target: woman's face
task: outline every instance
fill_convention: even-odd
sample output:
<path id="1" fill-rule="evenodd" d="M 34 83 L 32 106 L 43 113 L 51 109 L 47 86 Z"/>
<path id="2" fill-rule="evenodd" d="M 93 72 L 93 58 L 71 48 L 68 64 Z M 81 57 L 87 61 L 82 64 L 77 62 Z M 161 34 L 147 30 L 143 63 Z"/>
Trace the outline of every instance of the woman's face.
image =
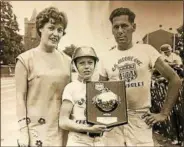
<path id="1" fill-rule="evenodd" d="M 64 28 L 61 23 L 55 23 L 55 20 L 51 18 L 50 17 L 49 22 L 47 22 L 41 29 L 40 27 L 41 37 L 41 42 L 46 48 L 47 49 L 52 49 L 57 48 L 59 42 L 61 37 L 62 37 L 64 32 Z"/>

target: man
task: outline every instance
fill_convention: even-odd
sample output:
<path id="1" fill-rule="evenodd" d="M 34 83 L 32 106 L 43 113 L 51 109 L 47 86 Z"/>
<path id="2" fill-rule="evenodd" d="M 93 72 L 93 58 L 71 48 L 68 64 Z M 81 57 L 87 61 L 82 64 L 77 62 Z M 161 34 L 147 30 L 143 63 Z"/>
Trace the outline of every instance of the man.
<path id="1" fill-rule="evenodd" d="M 167 62 L 172 65 L 174 64 L 181 65 L 182 64 L 182 60 L 181 60 L 180 56 L 176 55 L 178 54 L 172 53 L 172 49 L 170 45 L 168 44 L 163 44 L 160 48 L 160 50 L 164 53 L 163 56 L 166 62 Z"/>
<path id="2" fill-rule="evenodd" d="M 112 24 L 112 32 L 117 43 L 116 48 L 112 50 L 107 52 L 104 56 L 106 58 L 101 58 L 102 61 L 100 77 L 100 80 L 124 80 L 126 84 L 126 95 L 128 110 L 128 124 L 123 126 L 113 128 L 111 131 L 104 134 L 107 146 L 121 146 L 125 145 L 130 146 L 153 146 L 152 133 L 151 127 L 154 123 L 161 122 L 166 120 L 176 101 L 178 96 L 178 92 L 181 85 L 180 79 L 175 72 L 171 69 L 169 65 L 165 63 L 156 49 L 149 45 L 145 44 L 133 44 L 132 40 L 133 34 L 136 29 L 136 24 L 134 23 L 135 15 L 130 9 L 126 8 L 116 8 L 111 14 L 109 18 Z M 166 100 L 160 113 L 156 114 L 150 113 L 149 109 L 151 104 L 150 86 L 151 82 L 151 72 L 154 67 L 169 81 L 168 91 L 167 95 Z"/>

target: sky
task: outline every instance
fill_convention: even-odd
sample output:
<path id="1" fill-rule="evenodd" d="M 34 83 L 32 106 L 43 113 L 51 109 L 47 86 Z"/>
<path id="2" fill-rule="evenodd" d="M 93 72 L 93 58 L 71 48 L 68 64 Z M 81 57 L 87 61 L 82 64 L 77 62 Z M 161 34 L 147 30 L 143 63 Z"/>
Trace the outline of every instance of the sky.
<path id="1" fill-rule="evenodd" d="M 173 28 L 172 32 L 176 32 L 176 28 L 178 28 L 183 22 L 183 1 L 12 1 L 13 11 L 17 17 L 17 20 L 19 24 L 20 34 L 24 35 L 24 17 L 30 19 L 32 15 L 34 8 L 36 9 L 38 13 L 47 7 L 52 6 L 57 7 L 60 11 L 64 11 L 67 15 L 68 19 L 68 25 L 66 30 L 67 34 L 60 40 L 59 47 L 63 50 L 65 46 L 69 46 L 70 44 L 74 44 L 78 46 L 82 46 L 85 45 L 94 47 L 98 52 L 102 52 L 106 50 L 109 50 L 112 46 L 116 45 L 111 30 L 111 24 L 109 20 L 109 16 L 113 9 L 120 7 L 126 7 L 131 9 L 136 15 L 135 22 L 137 26 L 136 33 L 135 31 L 133 41 L 135 42 L 140 41 L 146 34 L 159 29 L 159 24 L 163 25 L 162 28 L 169 31 L 169 28 Z"/>

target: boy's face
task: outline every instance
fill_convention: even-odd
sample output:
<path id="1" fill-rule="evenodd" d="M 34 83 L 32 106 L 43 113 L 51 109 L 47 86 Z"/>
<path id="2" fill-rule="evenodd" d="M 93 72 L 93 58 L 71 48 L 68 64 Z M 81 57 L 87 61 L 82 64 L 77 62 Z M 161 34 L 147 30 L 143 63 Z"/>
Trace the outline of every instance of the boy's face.
<path id="1" fill-rule="evenodd" d="M 93 74 L 95 67 L 95 60 L 91 57 L 81 57 L 77 59 L 76 60 L 76 66 L 81 77 L 85 79 L 87 79 L 91 78 L 91 77 Z"/>

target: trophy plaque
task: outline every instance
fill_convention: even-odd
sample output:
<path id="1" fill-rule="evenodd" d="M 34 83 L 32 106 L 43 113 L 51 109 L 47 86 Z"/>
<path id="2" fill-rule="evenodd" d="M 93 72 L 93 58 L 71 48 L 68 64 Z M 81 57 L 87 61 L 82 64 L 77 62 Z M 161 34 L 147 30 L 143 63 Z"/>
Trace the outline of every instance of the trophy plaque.
<path id="1" fill-rule="evenodd" d="M 126 95 L 125 82 L 123 81 L 88 81 L 86 85 L 87 108 L 87 119 L 88 123 L 93 124 L 102 124 L 107 126 L 108 128 L 121 125 L 126 124 L 128 123 L 127 112 L 127 106 Z"/>

